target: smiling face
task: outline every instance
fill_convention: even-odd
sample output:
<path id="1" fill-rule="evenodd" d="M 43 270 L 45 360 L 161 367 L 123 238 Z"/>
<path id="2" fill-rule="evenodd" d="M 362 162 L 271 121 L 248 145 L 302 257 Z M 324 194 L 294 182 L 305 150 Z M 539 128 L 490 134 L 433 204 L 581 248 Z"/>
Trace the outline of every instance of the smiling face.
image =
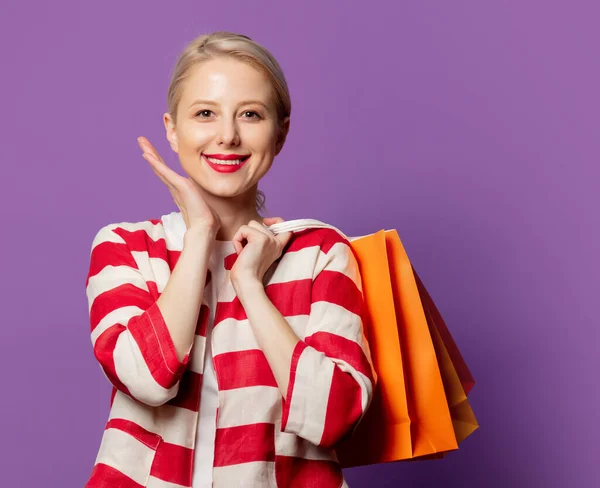
<path id="1" fill-rule="evenodd" d="M 192 68 L 184 84 L 181 98 L 177 107 L 177 117 L 175 126 L 169 114 L 165 114 L 165 124 L 168 139 L 174 151 L 178 153 L 183 170 L 206 192 L 219 197 L 234 197 L 256 189 L 257 184 L 270 168 L 276 155 L 280 152 L 289 128 L 289 117 L 280 129 L 272 85 L 262 73 L 248 64 L 229 58 L 216 58 L 199 64 Z M 220 162 L 206 154 L 221 158 L 226 156 L 241 157 L 243 162 L 225 161 L 231 164 L 214 164 Z"/>

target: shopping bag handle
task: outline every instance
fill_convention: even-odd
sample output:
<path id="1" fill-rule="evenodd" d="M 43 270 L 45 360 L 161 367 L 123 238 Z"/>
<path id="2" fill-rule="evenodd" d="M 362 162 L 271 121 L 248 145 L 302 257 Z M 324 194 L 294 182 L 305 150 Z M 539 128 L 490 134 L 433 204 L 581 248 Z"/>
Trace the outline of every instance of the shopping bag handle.
<path id="1" fill-rule="evenodd" d="M 339 229 L 334 226 L 315 219 L 295 219 L 273 224 L 266 227 L 275 234 L 292 231 L 293 232 L 310 228 L 329 228 L 337 231 L 345 238 L 350 241 L 352 241 L 367 236 L 348 236 Z"/>

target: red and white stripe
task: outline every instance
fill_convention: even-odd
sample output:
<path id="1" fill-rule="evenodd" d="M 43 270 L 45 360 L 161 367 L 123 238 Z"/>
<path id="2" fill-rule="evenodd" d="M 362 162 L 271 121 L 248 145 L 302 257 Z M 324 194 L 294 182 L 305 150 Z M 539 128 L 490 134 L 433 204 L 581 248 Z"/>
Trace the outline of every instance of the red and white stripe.
<path id="1" fill-rule="evenodd" d="M 335 453 L 335 443 L 358 424 L 369 404 L 376 379 L 362 327 L 363 300 L 359 269 L 347 239 L 334 230 L 325 228 L 296 231 L 282 258 L 265 275 L 265 293 L 301 339 L 294 352 L 287 396 L 282 398 L 268 363 L 253 334 L 245 312 L 228 279 L 219 291 L 212 340 L 214 365 L 219 388 L 219 401 L 213 474 L 213 487 L 239 486 L 240 480 L 247 480 L 248 486 L 308 486 L 333 487 L 346 486 Z M 101 229 L 93 240 L 88 277 L 86 283 L 94 354 L 114 387 L 109 418 L 92 474 L 86 487 L 112 487 L 190 488 L 200 391 L 206 347 L 206 327 L 210 312 L 206 304 L 202 305 L 193 346 L 182 362 L 178 360 L 169 331 L 155 302 L 167 283 L 182 250 L 184 227 L 180 213 L 173 213 L 152 221 L 112 224 Z M 237 258 L 235 254 L 225 258 L 225 268 L 229 270 Z"/>

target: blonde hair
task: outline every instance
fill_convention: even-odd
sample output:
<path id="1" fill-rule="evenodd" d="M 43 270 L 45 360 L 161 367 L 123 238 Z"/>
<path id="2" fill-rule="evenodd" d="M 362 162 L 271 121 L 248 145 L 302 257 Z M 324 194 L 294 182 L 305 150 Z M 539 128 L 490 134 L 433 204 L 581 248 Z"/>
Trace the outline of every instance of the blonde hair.
<path id="1" fill-rule="evenodd" d="M 282 124 L 283 120 L 291 115 L 291 100 L 287 83 L 280 65 L 271 53 L 265 48 L 247 36 L 227 31 L 217 31 L 210 34 L 198 36 L 187 45 L 177 60 L 168 89 L 167 100 L 168 111 L 174 124 L 176 123 L 177 108 L 181 99 L 185 82 L 192 68 L 203 62 L 220 57 L 232 58 L 246 63 L 263 73 L 272 85 L 274 94 L 280 133 L 283 129 Z M 256 202 L 257 212 L 261 212 L 265 207 L 265 194 L 258 189 Z"/>

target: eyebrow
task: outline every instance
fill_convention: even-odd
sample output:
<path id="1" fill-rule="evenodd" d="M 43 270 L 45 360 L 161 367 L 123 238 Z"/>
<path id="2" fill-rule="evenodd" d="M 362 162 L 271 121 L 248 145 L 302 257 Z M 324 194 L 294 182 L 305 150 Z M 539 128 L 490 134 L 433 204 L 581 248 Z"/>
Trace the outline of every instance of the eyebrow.
<path id="1" fill-rule="evenodd" d="M 217 103 L 213 101 L 209 100 L 196 100 L 190 104 L 190 108 L 191 107 L 198 104 L 213 105 L 217 105 Z M 262 102 L 258 100 L 246 100 L 239 103 L 239 105 L 257 104 L 262 105 L 265 109 L 269 108 Z"/>

